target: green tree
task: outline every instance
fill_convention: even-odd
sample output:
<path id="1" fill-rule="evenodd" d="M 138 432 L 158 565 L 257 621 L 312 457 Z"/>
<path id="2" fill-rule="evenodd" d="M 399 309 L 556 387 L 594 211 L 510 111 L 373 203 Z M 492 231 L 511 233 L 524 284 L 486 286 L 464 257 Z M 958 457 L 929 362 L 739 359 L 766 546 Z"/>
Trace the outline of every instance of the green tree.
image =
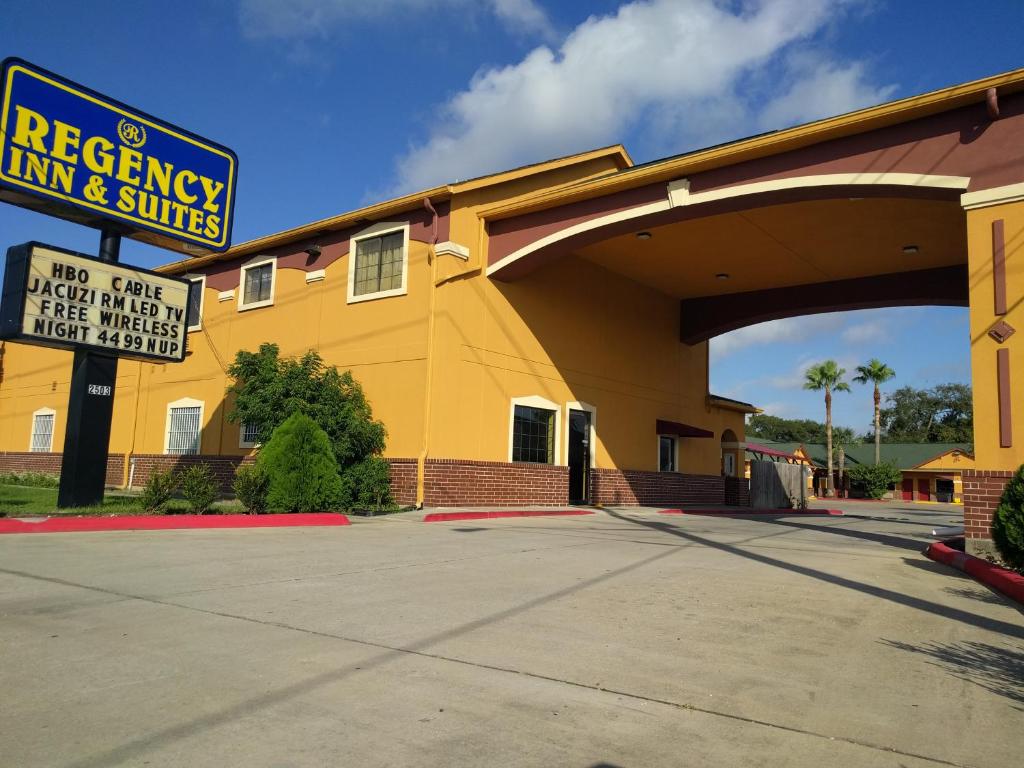
<path id="1" fill-rule="evenodd" d="M 234 396 L 234 406 L 228 416 L 229 421 L 245 424 L 257 430 L 260 440 L 266 440 L 278 426 L 295 413 L 306 414 L 327 434 L 347 490 L 341 501 L 347 506 L 358 495 L 381 496 L 390 503 L 389 487 L 379 485 L 389 476 L 386 471 L 366 472 L 363 468 L 353 469 L 371 457 L 380 455 L 385 447 L 386 431 L 383 424 L 373 419 L 372 410 L 360 385 L 349 371 L 339 372 L 335 366 L 326 366 L 319 354 L 312 350 L 297 358 L 281 358 L 277 344 L 264 343 L 257 352 L 239 351 L 228 372 L 235 380 L 227 391 Z M 369 488 L 362 488 L 367 482 L 376 484 Z"/>
<path id="2" fill-rule="evenodd" d="M 881 438 L 880 419 L 880 412 L 881 400 L 880 385 L 895 376 L 895 371 L 887 365 L 877 359 L 873 358 L 865 365 L 856 367 L 857 375 L 852 380 L 863 385 L 871 382 L 873 386 L 874 419 L 875 465 L 880 464 L 880 442 Z"/>
<path id="3" fill-rule="evenodd" d="M 993 541 L 1006 563 L 1020 571 L 1024 571 L 1024 465 L 1022 465 L 1006 486 L 993 516 L 991 531 Z"/>
<path id="4" fill-rule="evenodd" d="M 884 431 L 882 439 L 888 442 L 948 442 L 973 443 L 973 405 L 971 388 L 966 384 L 948 383 L 929 389 L 917 389 L 909 386 L 900 388 L 886 396 L 887 407 L 880 410 L 880 422 Z"/>
<path id="5" fill-rule="evenodd" d="M 780 442 L 796 442 L 804 444 L 826 444 L 826 428 L 824 423 L 808 419 L 788 419 L 766 414 L 754 414 L 749 417 L 745 431 L 747 437 Z M 845 445 L 857 442 L 853 429 L 833 426 L 833 439 L 838 442 L 841 438 Z"/>
<path id="6" fill-rule="evenodd" d="M 879 499 L 883 497 L 890 485 L 899 481 L 902 475 L 901 471 L 892 463 L 883 462 L 872 465 L 862 464 L 854 465 L 849 472 L 852 486 L 862 492 L 866 498 Z"/>
<path id="7" fill-rule="evenodd" d="M 849 384 L 842 379 L 846 372 L 834 360 L 827 360 L 821 363 L 810 367 L 805 373 L 804 388 L 810 390 L 825 391 L 827 466 L 827 477 L 826 496 L 830 497 L 834 496 L 832 416 L 832 391 L 850 391 Z"/>
<path id="8" fill-rule="evenodd" d="M 269 479 L 268 507 L 276 511 L 297 512 L 331 511 L 343 505 L 342 481 L 328 435 L 309 417 L 299 412 L 295 412 L 275 429 L 257 459 L 257 466 Z"/>

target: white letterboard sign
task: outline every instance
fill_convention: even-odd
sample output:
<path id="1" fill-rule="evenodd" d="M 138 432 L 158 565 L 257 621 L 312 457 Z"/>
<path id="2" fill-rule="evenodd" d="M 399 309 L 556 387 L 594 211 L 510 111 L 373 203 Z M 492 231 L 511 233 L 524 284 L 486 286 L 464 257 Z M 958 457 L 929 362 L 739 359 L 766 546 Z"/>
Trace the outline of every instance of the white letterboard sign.
<path id="1" fill-rule="evenodd" d="M 33 242 L 8 249 L 0 314 L 0 339 L 65 349 L 83 348 L 114 356 L 180 363 L 185 357 L 189 287 L 188 281 L 137 268 L 114 263 L 40 243 Z"/>

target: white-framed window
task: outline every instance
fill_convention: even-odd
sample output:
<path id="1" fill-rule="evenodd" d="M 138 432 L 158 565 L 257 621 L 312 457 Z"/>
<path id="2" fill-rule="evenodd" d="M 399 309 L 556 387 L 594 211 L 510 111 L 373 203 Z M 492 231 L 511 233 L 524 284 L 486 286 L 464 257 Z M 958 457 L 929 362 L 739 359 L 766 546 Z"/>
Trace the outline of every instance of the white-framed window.
<path id="1" fill-rule="evenodd" d="M 238 309 L 240 311 L 273 305 L 274 295 L 276 279 L 276 257 L 258 256 L 241 266 Z"/>
<path id="2" fill-rule="evenodd" d="M 204 405 L 203 401 L 188 398 L 184 398 L 173 402 L 168 405 L 165 438 L 165 454 L 196 454 L 200 453 L 202 424 Z"/>
<path id="3" fill-rule="evenodd" d="M 664 435 L 658 435 L 658 467 L 660 472 L 678 472 L 678 439 L 676 436 Z"/>
<path id="4" fill-rule="evenodd" d="M 381 222 L 359 232 L 349 240 L 348 303 L 402 295 L 407 294 L 407 284 L 409 241 L 409 222 Z"/>
<path id="5" fill-rule="evenodd" d="M 53 435 L 55 424 L 55 410 L 51 408 L 42 408 L 33 412 L 32 428 L 29 451 L 34 452 L 52 452 Z"/>
<path id="6" fill-rule="evenodd" d="M 193 275 L 185 275 L 185 278 L 189 280 L 189 286 L 187 306 L 187 331 L 192 332 L 202 329 L 203 297 L 205 286 L 205 275 L 191 276 Z"/>
<path id="7" fill-rule="evenodd" d="M 537 396 L 512 398 L 510 409 L 509 442 L 509 462 L 519 462 L 558 464 L 560 455 L 560 409 L 557 404 Z"/>
<path id="8" fill-rule="evenodd" d="M 239 430 L 239 448 L 252 448 L 257 446 L 260 442 L 259 430 L 257 425 L 242 423 Z"/>

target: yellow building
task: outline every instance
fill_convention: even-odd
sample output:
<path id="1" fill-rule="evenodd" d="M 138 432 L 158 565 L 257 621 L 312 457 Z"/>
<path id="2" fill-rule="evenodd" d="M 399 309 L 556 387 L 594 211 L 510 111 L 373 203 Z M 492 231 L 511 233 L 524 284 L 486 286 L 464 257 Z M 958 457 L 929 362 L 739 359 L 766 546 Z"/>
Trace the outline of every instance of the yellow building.
<path id="1" fill-rule="evenodd" d="M 708 338 L 752 323 L 804 314 L 873 307 L 932 304 L 970 306 L 976 468 L 962 471 L 968 549 L 984 546 L 995 498 L 1024 455 L 1020 378 L 1024 365 L 1024 226 L 1024 69 L 839 116 L 637 166 L 619 145 L 422 192 L 235 246 L 225 254 L 182 260 L 164 270 L 196 280 L 197 315 L 186 362 L 172 366 L 121 362 L 118 376 L 109 481 L 140 483 L 152 466 L 176 461 L 186 452 L 220 461 L 225 473 L 250 449 L 238 428 L 226 421 L 225 370 L 236 352 L 273 340 L 290 356 L 315 347 L 329 363 L 353 370 L 389 432 L 388 450 L 397 498 L 431 504 L 609 502 L 677 503 L 743 501 L 743 419 L 749 405 L 714 397 L 708 391 Z M 0 392 L 0 466 L 53 463 L 61 444 L 70 355 L 7 344 Z"/>
<path id="2" fill-rule="evenodd" d="M 107 482 L 138 487 L 154 468 L 199 460 L 212 463 L 224 479 L 254 446 L 244 427 L 228 422 L 227 369 L 236 353 L 272 340 L 287 357 L 315 348 L 329 364 L 353 371 L 388 432 L 387 450 L 398 500 L 431 504 L 514 503 L 724 501 L 721 444 L 741 440 L 746 405 L 708 395 L 708 344 L 688 345 L 679 341 L 677 301 L 649 287 L 623 284 L 616 276 L 584 261 L 569 259 L 526 286 L 491 282 L 483 273 L 484 207 L 531 198 L 631 166 L 624 148 L 617 146 L 408 196 L 237 246 L 225 254 L 181 261 L 163 269 L 195 281 L 194 304 L 185 363 L 159 364 L 121 360 L 118 373 Z M 0 459 L 6 467 L 59 468 L 70 372 L 70 353 L 7 343 L 4 350 L 0 403 Z"/>

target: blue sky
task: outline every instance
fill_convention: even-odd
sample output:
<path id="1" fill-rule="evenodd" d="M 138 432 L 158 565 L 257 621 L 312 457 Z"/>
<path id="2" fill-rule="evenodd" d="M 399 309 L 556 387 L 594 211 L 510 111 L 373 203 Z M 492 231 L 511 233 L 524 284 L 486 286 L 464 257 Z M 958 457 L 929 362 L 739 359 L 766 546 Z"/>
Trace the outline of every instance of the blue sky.
<path id="1" fill-rule="evenodd" d="M 641 2 L 514 0 L 188 0 L 171 4 L 51 1 L 45 4 L 5 3 L 0 26 L 0 56 L 20 56 L 233 148 L 241 159 L 233 241 L 237 242 L 365 205 L 393 194 L 620 141 L 638 162 L 1005 71 L 1024 64 L 1024 4 L 1017 0 L 971 3 L 936 0 L 768 0 L 761 2 L 686 0 Z M 749 400 L 781 416 L 821 418 L 821 398 L 799 389 L 801 370 L 828 355 L 849 368 L 875 355 L 895 366 L 898 376 L 889 387 L 970 380 L 966 309 L 908 308 L 856 312 L 763 324 L 714 340 L 712 384 L 717 393 Z M 97 232 L 0 204 L 0 246 L 36 239 L 87 252 L 96 250 Z M 836 398 L 836 421 L 863 430 L 870 422 L 870 394 L 861 388 Z M 126 241 L 121 260 L 149 267 L 173 259 L 171 253 Z"/>

